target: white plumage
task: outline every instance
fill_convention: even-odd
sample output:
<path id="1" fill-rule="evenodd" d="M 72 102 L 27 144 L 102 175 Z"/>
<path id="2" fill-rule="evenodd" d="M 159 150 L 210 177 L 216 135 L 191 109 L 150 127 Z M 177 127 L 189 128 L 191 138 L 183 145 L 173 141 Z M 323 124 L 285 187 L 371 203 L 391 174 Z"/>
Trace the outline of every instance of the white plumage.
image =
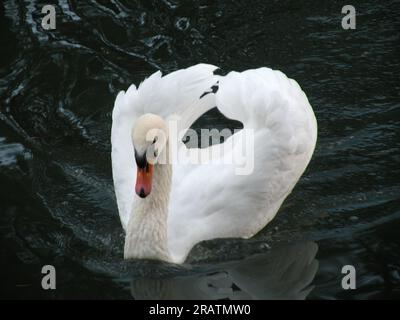
<path id="1" fill-rule="evenodd" d="M 175 115 L 182 116 L 178 130 L 188 128 L 201 115 L 215 106 L 228 118 L 241 121 L 246 129 L 254 129 L 254 171 L 249 175 L 235 175 L 235 164 L 225 164 L 222 158 L 219 163 L 190 165 L 173 164 L 171 187 L 168 208 L 168 221 L 167 232 L 170 261 L 180 263 L 184 261 L 191 248 L 200 241 L 225 237 L 239 237 L 248 238 L 254 235 L 272 220 L 284 200 L 291 191 L 304 171 L 311 158 L 317 140 L 317 122 L 306 96 L 295 80 L 288 78 L 281 72 L 263 68 L 241 72 L 231 72 L 225 76 L 214 75 L 215 66 L 201 64 L 177 71 L 163 77 L 157 72 L 148 78 L 137 89 L 133 84 L 125 93 L 120 91 L 115 102 L 111 137 L 113 176 L 121 223 L 126 231 L 136 203 L 144 200 L 135 195 L 136 166 L 131 135 L 132 127 L 139 116 L 148 113 L 159 115 L 167 121 Z M 243 130 L 228 138 L 224 143 L 209 147 L 218 152 L 227 145 L 232 146 L 222 157 L 229 157 L 240 152 L 245 135 Z M 202 95 L 218 82 L 218 92 Z M 204 153 L 209 150 L 195 149 L 190 152 Z M 178 148 L 187 148 L 181 141 Z M 149 237 L 148 241 L 158 241 Z"/>

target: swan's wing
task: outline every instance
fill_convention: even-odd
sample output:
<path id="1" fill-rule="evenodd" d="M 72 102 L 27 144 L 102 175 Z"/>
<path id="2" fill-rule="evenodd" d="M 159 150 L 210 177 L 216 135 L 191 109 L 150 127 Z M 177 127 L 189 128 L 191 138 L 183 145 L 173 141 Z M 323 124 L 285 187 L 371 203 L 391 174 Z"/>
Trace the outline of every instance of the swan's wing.
<path id="1" fill-rule="evenodd" d="M 241 121 L 245 129 L 228 138 L 225 143 L 201 150 L 197 149 L 199 155 L 213 149 L 216 153 L 224 151 L 221 163 L 215 163 L 195 165 L 175 165 L 174 169 L 169 222 L 169 246 L 175 261 L 183 261 L 193 245 L 203 240 L 224 237 L 251 237 L 266 225 L 275 215 L 283 201 L 291 191 L 305 169 L 311 157 L 316 143 L 317 127 L 313 112 L 304 93 L 295 81 L 287 78 L 283 73 L 265 68 L 250 70 L 241 73 L 233 72 L 219 79 L 219 88 L 216 94 L 216 105 L 226 117 Z M 249 175 L 238 175 L 238 158 L 243 157 L 242 148 L 249 148 L 255 152 L 245 159 L 251 163 L 254 159 L 254 168 Z M 235 162 L 228 163 L 233 157 Z M 250 139 L 253 132 L 254 139 Z"/>
<path id="2" fill-rule="evenodd" d="M 120 91 L 115 101 L 113 112 L 113 118 L 111 134 L 112 152 L 112 164 L 114 185 L 120 217 L 124 229 L 126 228 L 135 196 L 134 187 L 136 176 L 136 164 L 134 160 L 134 152 L 131 140 L 131 130 L 137 118 L 146 113 L 156 114 L 166 119 L 175 116 L 180 118 L 178 130 L 189 127 L 196 120 L 196 116 L 210 110 L 215 105 L 209 105 L 209 98 L 198 99 L 217 82 L 213 72 L 217 67 L 205 64 L 199 64 L 192 67 L 174 72 L 162 77 L 161 72 L 156 72 L 139 85 L 138 89 L 132 84 L 126 92 Z"/>

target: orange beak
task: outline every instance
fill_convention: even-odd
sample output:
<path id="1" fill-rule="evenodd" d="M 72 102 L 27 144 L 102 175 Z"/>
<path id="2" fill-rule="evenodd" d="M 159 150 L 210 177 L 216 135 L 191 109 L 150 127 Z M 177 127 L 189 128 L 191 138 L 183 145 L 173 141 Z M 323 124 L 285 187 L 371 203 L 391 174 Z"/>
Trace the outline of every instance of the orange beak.
<path id="1" fill-rule="evenodd" d="M 142 168 L 138 167 L 137 170 L 137 176 L 135 190 L 137 195 L 143 198 L 147 197 L 150 193 L 152 189 L 152 180 L 154 168 L 152 164 L 147 163 L 146 167 Z"/>

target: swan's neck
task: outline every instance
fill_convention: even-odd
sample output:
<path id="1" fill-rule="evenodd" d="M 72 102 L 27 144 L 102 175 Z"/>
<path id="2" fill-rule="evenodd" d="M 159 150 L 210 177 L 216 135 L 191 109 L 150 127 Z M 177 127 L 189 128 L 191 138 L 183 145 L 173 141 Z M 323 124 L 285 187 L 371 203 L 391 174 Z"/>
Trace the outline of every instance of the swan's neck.
<path id="1" fill-rule="evenodd" d="M 155 259 L 167 261 L 171 261 L 171 259 L 168 248 L 167 225 L 169 198 L 171 188 L 172 168 L 171 164 L 156 164 L 154 168 L 152 192 L 146 198 L 142 199 L 137 199 L 127 226 L 124 251 L 124 255 L 125 259 L 133 258 L 146 259 Z"/>

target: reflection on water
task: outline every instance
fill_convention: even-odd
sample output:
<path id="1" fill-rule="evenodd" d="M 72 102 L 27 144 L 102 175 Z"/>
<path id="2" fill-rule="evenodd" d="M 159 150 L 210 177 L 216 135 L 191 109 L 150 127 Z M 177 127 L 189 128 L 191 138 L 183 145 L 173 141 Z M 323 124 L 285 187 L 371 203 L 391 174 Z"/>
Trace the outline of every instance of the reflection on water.
<path id="1" fill-rule="evenodd" d="M 318 247 L 316 243 L 309 242 L 277 246 L 266 253 L 254 255 L 245 259 L 213 266 L 215 270 L 193 275 L 157 279 L 140 277 L 131 280 L 131 292 L 134 299 L 229 299 L 233 300 L 240 299 L 293 299 L 298 300 L 306 298 L 313 288 L 311 284 L 318 269 L 318 262 L 315 258 Z"/>

